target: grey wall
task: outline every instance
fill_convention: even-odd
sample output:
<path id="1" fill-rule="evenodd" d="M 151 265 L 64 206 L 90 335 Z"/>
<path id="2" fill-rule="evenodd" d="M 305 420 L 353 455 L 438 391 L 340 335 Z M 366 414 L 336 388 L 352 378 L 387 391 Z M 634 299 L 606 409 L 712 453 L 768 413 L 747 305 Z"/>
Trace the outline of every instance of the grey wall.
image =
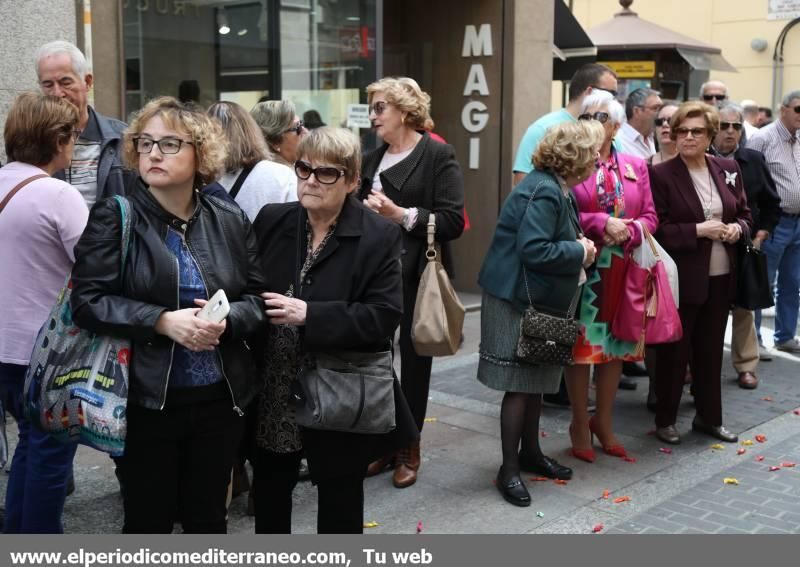
<path id="1" fill-rule="evenodd" d="M 75 0 L 0 0 L 0 125 L 4 125 L 6 115 L 14 99 L 19 93 L 38 88 L 33 57 L 39 46 L 49 41 L 60 39 L 76 42 L 76 23 Z M 5 145 L 3 142 L 0 146 L 0 161 L 6 164 Z"/>

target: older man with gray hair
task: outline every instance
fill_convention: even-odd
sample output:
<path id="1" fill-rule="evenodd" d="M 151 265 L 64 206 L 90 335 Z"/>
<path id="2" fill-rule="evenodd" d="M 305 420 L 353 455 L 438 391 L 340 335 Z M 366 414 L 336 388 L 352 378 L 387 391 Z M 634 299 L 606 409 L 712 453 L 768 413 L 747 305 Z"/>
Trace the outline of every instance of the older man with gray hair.
<path id="1" fill-rule="evenodd" d="M 719 108 L 722 104 L 728 100 L 728 90 L 726 85 L 722 82 L 718 80 L 712 80 L 706 82 L 701 85 L 699 95 L 701 100 L 707 104 L 715 106 Z"/>
<path id="2" fill-rule="evenodd" d="M 41 46 L 36 55 L 36 68 L 40 89 L 44 94 L 57 96 L 66 99 L 78 108 L 80 135 L 74 146 L 73 158 L 69 167 L 53 176 L 66 181 L 79 190 L 89 208 L 104 197 L 124 194 L 127 182 L 133 174 L 124 170 L 121 158 L 122 134 L 127 125 L 122 122 L 99 114 L 89 104 L 89 91 L 95 81 L 83 53 L 74 45 L 66 41 L 54 41 Z"/>
<path id="3" fill-rule="evenodd" d="M 622 152 L 647 160 L 656 152 L 654 139 L 655 119 L 663 104 L 658 91 L 646 88 L 633 90 L 628 96 L 625 103 L 625 110 L 627 121 L 620 129 L 618 135 L 622 143 Z"/>

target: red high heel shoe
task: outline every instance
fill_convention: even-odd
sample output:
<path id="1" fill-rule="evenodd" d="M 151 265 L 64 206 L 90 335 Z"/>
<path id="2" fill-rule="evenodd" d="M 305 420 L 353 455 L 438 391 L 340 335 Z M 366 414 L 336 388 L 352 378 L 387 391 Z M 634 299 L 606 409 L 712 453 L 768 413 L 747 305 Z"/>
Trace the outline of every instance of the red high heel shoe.
<path id="1" fill-rule="evenodd" d="M 614 457 L 623 458 L 627 457 L 627 453 L 623 445 L 619 444 L 611 446 L 607 446 L 603 444 L 597 431 L 595 427 L 594 416 L 589 420 L 589 429 L 593 436 L 596 436 L 601 444 L 603 451 L 607 454 Z"/>
<path id="2" fill-rule="evenodd" d="M 593 463 L 596 458 L 595 450 L 591 447 L 588 449 L 575 449 L 573 445 L 568 452 L 571 456 L 589 463 Z M 572 424 L 570 424 L 569 430 L 571 439 L 572 437 Z M 590 440 L 591 443 L 591 437 Z"/>

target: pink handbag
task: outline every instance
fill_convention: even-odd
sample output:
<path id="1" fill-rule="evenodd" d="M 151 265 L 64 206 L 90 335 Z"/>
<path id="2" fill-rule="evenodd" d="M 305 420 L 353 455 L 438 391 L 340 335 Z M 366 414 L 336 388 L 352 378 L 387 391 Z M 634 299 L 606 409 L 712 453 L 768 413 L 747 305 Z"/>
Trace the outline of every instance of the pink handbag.
<path id="1" fill-rule="evenodd" d="M 674 299 L 665 265 L 648 231 L 645 228 L 642 232 L 642 246 L 650 246 L 656 261 L 651 267 L 644 267 L 631 260 L 628 264 L 624 285 L 621 292 L 622 298 L 612 323 L 611 332 L 614 337 L 620 340 L 637 343 L 637 352 L 643 353 L 645 344 L 660 344 L 678 341 L 682 336 L 682 328 L 678 309 Z"/>

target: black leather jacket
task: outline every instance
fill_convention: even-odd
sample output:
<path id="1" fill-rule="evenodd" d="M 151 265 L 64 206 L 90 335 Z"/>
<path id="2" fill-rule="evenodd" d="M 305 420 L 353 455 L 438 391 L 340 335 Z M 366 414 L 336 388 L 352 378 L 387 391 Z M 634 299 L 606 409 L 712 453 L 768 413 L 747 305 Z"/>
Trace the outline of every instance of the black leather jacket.
<path id="1" fill-rule="evenodd" d="M 230 389 L 234 410 L 240 413 L 256 393 L 254 362 L 247 339 L 259 331 L 265 323 L 263 303 L 257 295 L 266 288 L 257 254 L 255 235 L 245 214 L 238 208 L 215 198 L 197 193 L 195 211 L 187 223 L 164 210 L 140 180 L 128 196 L 132 206 L 132 238 L 123 278 L 121 274 L 121 218 L 119 206 L 113 198 L 100 201 L 91 211 L 87 226 L 75 249 L 76 262 L 73 269 L 71 305 L 75 322 L 81 327 L 99 333 L 130 338 L 132 343 L 129 395 L 129 402 L 151 409 L 164 409 L 175 342 L 166 337 L 155 333 L 154 326 L 162 311 L 179 309 L 179 280 L 177 259 L 165 244 L 168 224 L 180 230 L 185 225 L 185 239 L 198 265 L 209 296 L 223 288 L 232 306 L 219 349 L 223 373 Z"/>

